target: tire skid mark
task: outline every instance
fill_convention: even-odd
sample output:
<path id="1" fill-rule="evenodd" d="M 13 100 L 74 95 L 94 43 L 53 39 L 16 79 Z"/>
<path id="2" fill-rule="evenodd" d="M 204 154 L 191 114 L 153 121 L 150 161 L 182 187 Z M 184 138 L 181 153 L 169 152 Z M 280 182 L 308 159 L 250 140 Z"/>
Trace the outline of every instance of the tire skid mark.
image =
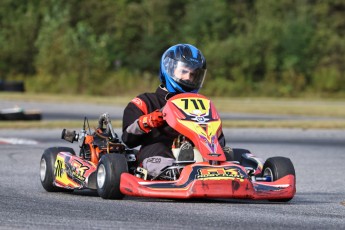
<path id="1" fill-rule="evenodd" d="M 34 145 L 38 144 L 38 142 L 34 140 L 29 139 L 15 138 L 4 138 L 0 137 L 0 144 L 4 144 L 21 145 Z"/>

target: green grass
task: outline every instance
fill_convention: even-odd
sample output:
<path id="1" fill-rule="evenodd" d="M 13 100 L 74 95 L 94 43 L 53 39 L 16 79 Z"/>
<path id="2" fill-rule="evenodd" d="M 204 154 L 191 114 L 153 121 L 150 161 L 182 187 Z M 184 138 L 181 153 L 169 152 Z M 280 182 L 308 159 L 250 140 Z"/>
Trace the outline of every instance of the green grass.
<path id="1" fill-rule="evenodd" d="M 14 93 L 0 92 L 0 98 L 6 100 L 17 100 L 31 102 L 51 102 L 74 103 L 82 103 L 80 102 L 87 103 L 95 104 L 114 105 L 125 105 L 136 95 L 130 96 L 103 97 L 101 96 L 79 95 L 63 94 L 59 95 L 53 94 L 45 94 L 23 93 Z"/>
<path id="2" fill-rule="evenodd" d="M 314 129 L 345 129 L 345 121 L 333 120 L 311 121 L 290 120 L 284 121 L 278 120 L 270 121 L 260 121 L 238 120 L 227 120 L 223 122 L 223 128 L 291 128 Z M 83 124 L 83 121 L 61 121 L 58 120 L 54 121 L 0 121 L 0 129 L 28 129 L 32 128 L 41 129 L 53 129 L 57 128 L 62 130 L 63 128 L 80 130 Z M 112 124 L 114 128 L 122 128 L 122 120 L 113 120 Z M 89 123 L 92 130 L 97 126 L 97 120 L 90 120 Z"/>
<path id="3" fill-rule="evenodd" d="M 254 127 L 263 128 L 290 128 L 341 129 L 345 129 L 345 101 L 332 99 L 309 99 L 263 98 L 211 98 L 219 112 L 232 112 L 237 113 L 260 114 L 298 115 L 310 116 L 327 117 L 327 119 L 319 120 L 252 120 L 227 120 L 223 122 L 223 127 L 233 128 L 237 127 L 242 128 Z M 123 96 L 105 97 L 78 95 L 54 95 L 46 94 L 14 93 L 0 93 L 0 98 L 7 100 L 34 101 L 75 103 L 82 102 L 87 102 L 93 104 L 100 104 L 125 106 L 135 95 L 131 96 Z M 19 121 L 0 121 L 0 128 L 4 129 L 9 128 L 80 128 L 83 121 L 27 121 L 23 122 Z M 113 127 L 121 127 L 121 121 L 113 121 Z M 90 126 L 96 125 L 98 121 L 90 121 Z M 331 118 L 344 118 L 344 120 L 337 120 Z"/>
<path id="4" fill-rule="evenodd" d="M 333 120 L 312 121 L 310 120 L 287 120 L 283 121 L 279 120 L 279 121 L 275 120 L 271 121 L 255 121 L 233 120 L 229 121 L 227 120 L 223 122 L 223 127 L 228 128 L 290 128 L 313 129 L 345 129 L 345 121 Z"/>
<path id="5" fill-rule="evenodd" d="M 236 112 L 240 113 L 263 114 L 295 115 L 315 116 L 334 117 L 338 118 L 341 117 L 345 118 L 345 100 L 336 100 L 326 99 L 322 100 L 304 99 L 261 98 L 216 98 L 213 101 L 218 110 L 224 112 Z"/>

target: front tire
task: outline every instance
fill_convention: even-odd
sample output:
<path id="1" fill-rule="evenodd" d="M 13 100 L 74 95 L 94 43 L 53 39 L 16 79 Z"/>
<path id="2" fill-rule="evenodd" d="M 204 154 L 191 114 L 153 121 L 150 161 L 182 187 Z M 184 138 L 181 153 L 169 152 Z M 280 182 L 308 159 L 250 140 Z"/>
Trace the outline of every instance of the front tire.
<path id="1" fill-rule="evenodd" d="M 58 187 L 54 186 L 55 175 L 54 174 L 55 164 L 56 158 L 59 152 L 69 152 L 73 155 L 75 155 L 75 153 L 73 149 L 68 147 L 52 147 L 47 149 L 46 149 L 42 155 L 40 163 L 40 180 L 43 187 L 46 191 L 51 192 L 55 192 L 70 191 L 72 190 L 65 189 Z"/>
<path id="2" fill-rule="evenodd" d="M 295 170 L 293 165 L 290 159 L 285 157 L 272 157 L 267 159 L 263 167 L 262 176 L 265 177 L 271 177 L 271 181 L 275 181 L 284 177 L 288 175 L 292 175 L 295 176 Z M 274 199 L 268 201 L 277 202 L 285 202 L 289 201 L 293 198 L 291 197 L 292 198 L 280 199 Z"/>
<path id="3" fill-rule="evenodd" d="M 97 170 L 97 189 L 98 195 L 104 199 L 121 199 L 125 196 L 120 192 L 120 180 L 121 174 L 128 171 L 127 161 L 124 155 L 113 153 L 115 154 L 107 154 L 102 157 L 98 165 Z"/>

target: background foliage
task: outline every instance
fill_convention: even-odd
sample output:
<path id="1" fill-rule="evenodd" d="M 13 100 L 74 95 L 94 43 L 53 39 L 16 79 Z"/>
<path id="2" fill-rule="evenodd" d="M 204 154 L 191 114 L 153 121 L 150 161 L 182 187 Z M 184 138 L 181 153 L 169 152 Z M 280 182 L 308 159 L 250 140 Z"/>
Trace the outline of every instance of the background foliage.
<path id="1" fill-rule="evenodd" d="M 317 96 L 345 96 L 345 38 L 345 2 L 341 0 L 180 0 L 26 0 L 18 1 L 2 0 L 0 4 L 0 80 L 25 80 L 28 91 L 81 94 L 115 95 L 153 90 L 158 84 L 157 76 L 161 54 L 170 46 L 177 43 L 190 43 L 201 49 L 208 60 L 208 75 L 202 93 L 217 96 Z"/>

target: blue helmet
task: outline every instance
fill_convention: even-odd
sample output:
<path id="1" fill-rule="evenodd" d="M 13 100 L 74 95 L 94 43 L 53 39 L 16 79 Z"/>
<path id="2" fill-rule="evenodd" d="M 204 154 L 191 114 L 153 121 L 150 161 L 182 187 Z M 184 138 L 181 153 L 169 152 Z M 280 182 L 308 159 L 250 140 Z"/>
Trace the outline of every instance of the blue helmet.
<path id="1" fill-rule="evenodd" d="M 161 59 L 160 68 L 160 80 L 167 90 L 172 93 L 181 93 L 186 92 L 197 93 L 202 86 L 204 79 L 206 75 L 206 60 L 200 50 L 193 46 L 189 44 L 178 44 L 173 46 L 166 50 Z"/>

